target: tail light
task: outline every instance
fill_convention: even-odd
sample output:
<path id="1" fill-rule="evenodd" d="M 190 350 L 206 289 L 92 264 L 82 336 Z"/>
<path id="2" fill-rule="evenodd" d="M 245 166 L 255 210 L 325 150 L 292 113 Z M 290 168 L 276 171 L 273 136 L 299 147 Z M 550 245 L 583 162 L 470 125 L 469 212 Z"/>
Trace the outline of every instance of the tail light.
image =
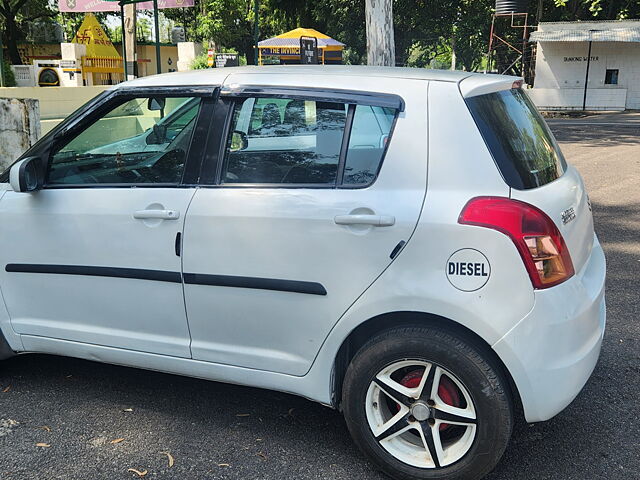
<path id="1" fill-rule="evenodd" d="M 550 287 L 561 283 L 574 275 L 574 269 L 568 249 L 560 232 L 552 220 L 541 210 L 527 203 L 502 197 L 476 197 L 468 202 L 461 213 L 459 219 L 459 223 L 484 227 L 498 230 L 511 238 L 519 252 L 535 289 L 541 289 Z"/>

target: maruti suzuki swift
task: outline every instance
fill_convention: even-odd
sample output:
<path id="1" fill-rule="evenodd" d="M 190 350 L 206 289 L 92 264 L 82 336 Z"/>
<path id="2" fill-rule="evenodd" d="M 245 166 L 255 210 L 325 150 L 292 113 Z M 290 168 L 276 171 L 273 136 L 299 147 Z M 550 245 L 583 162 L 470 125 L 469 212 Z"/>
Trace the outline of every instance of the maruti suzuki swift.
<path id="1" fill-rule="evenodd" d="M 494 468 L 508 444 L 516 414 L 531 422 L 545 421 L 570 405 L 596 366 L 605 329 L 605 257 L 594 231 L 590 203 L 580 174 L 565 160 L 551 132 L 515 77 L 401 68 L 294 66 L 216 69 L 152 76 L 114 86 L 70 116 L 29 150 L 0 178 L 1 358 L 31 352 L 63 355 L 293 393 L 341 410 L 356 444 L 379 469 L 396 479 L 480 479 Z"/>

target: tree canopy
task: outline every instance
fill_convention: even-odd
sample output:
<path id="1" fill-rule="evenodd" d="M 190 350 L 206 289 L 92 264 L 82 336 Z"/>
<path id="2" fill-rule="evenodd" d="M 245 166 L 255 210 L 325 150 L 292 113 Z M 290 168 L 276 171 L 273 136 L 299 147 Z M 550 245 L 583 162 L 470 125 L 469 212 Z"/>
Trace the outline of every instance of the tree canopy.
<path id="1" fill-rule="evenodd" d="M 451 62 L 452 47 L 455 51 L 458 69 L 474 70 L 480 68 L 486 52 L 494 0 L 394 0 L 393 10 L 396 45 L 396 60 L 399 65 L 447 67 Z M 318 0 L 314 2 L 302 2 L 298 0 L 260 0 L 260 38 L 266 38 L 300 26 L 315 28 L 346 44 L 345 59 L 346 63 L 364 63 L 366 59 L 366 46 L 364 0 Z M 209 43 L 220 49 L 230 49 L 245 55 L 250 64 L 253 60 L 254 0 L 196 0 L 194 8 L 164 10 L 165 15 L 177 24 L 186 26 L 187 40 Z M 543 21 L 608 20 L 640 17 L 640 0 L 530 0 L 530 23 L 536 25 L 539 10 Z M 68 25 L 77 23 L 76 14 L 59 14 L 48 0 L 0 0 L 0 27 L 10 63 L 20 63 L 17 44 L 29 40 L 29 24 L 35 21 L 59 22 Z"/>

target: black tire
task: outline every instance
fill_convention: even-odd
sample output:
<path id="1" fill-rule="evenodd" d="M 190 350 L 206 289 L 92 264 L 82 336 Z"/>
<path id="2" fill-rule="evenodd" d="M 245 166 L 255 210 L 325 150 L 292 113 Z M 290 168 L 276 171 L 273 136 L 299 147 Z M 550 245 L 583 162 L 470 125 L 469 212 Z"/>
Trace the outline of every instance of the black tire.
<path id="1" fill-rule="evenodd" d="M 494 468 L 502 456 L 511 436 L 513 420 L 513 406 L 508 383 L 501 370 L 485 349 L 446 330 L 434 327 L 416 327 L 393 328 L 377 334 L 358 351 L 347 369 L 343 386 L 342 406 L 348 428 L 355 442 L 365 455 L 384 472 L 393 478 L 405 480 L 476 480 L 482 478 Z M 464 386 L 471 396 L 476 414 L 475 437 L 467 453 L 454 463 L 438 468 L 420 468 L 401 461 L 381 446 L 370 428 L 365 407 L 369 388 L 376 375 L 388 366 L 407 359 L 424 361 L 439 366 L 454 375 Z"/>

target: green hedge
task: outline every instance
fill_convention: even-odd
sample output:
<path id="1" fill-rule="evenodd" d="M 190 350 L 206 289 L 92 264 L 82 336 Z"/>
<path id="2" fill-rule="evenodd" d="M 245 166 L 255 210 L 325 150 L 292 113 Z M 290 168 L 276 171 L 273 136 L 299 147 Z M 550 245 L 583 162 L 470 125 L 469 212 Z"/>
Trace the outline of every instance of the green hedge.
<path id="1" fill-rule="evenodd" d="M 14 87 L 16 86 L 16 82 L 13 70 L 10 67 L 9 63 L 5 61 L 3 61 L 3 69 L 4 85 L 8 87 Z"/>

